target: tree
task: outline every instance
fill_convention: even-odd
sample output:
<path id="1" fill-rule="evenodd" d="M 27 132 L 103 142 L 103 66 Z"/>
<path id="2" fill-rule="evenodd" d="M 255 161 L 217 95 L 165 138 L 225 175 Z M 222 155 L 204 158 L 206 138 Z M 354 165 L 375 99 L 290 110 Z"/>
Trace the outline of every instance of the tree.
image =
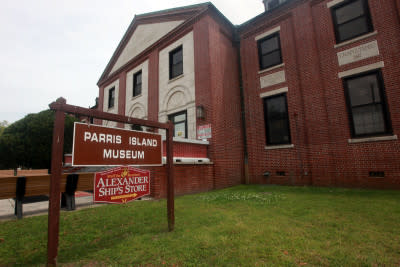
<path id="1" fill-rule="evenodd" d="M 54 120 L 54 112 L 50 110 L 46 110 L 35 114 L 29 114 L 22 119 L 8 126 L 0 137 L 0 169 L 4 169 L 20 167 L 39 169 L 46 169 L 50 168 L 51 160 L 51 153 L 52 139 Z M 73 123 L 78 120 L 74 117 L 67 115 L 65 119 L 64 142 L 64 152 L 67 153 L 71 152 L 72 148 L 72 141 Z"/>
<path id="2" fill-rule="evenodd" d="M 0 123 L 0 136 L 1 136 L 5 129 L 9 124 L 8 121 L 4 120 L 1 122 Z"/>

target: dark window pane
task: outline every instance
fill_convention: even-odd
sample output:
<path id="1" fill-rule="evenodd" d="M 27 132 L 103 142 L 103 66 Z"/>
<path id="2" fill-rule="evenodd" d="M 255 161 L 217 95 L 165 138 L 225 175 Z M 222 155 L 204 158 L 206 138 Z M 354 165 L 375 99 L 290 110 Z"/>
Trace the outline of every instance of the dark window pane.
<path id="1" fill-rule="evenodd" d="M 262 67 L 265 68 L 272 66 L 277 65 L 281 63 L 281 57 L 280 50 L 278 50 L 276 51 L 266 55 L 262 56 Z"/>
<path id="2" fill-rule="evenodd" d="M 136 82 L 137 84 L 141 84 L 142 80 L 142 73 L 141 72 L 137 74 L 136 78 Z"/>
<path id="3" fill-rule="evenodd" d="M 134 95 L 132 96 L 137 96 L 141 94 L 141 84 L 139 84 L 135 86 L 134 91 Z"/>
<path id="4" fill-rule="evenodd" d="M 180 123 L 176 123 L 174 127 L 175 131 L 174 129 L 174 136 L 179 137 L 186 138 L 185 133 L 186 122 L 182 122 Z"/>
<path id="5" fill-rule="evenodd" d="M 171 79 L 180 75 L 183 74 L 183 58 L 182 47 L 180 47 L 170 52 L 169 59 L 169 64 L 170 72 L 169 70 L 170 78 Z"/>
<path id="6" fill-rule="evenodd" d="M 286 114 L 286 108 L 284 96 L 278 96 L 280 97 L 276 97 L 268 99 L 268 110 L 267 108 L 269 118 L 280 118 Z"/>
<path id="7" fill-rule="evenodd" d="M 334 20 L 335 31 L 337 42 L 340 42 L 351 39 L 364 34 L 372 31 L 373 29 L 369 12 L 368 7 L 368 0 L 358 0 L 356 1 L 346 1 L 336 7 L 332 7 L 332 13 Z"/>
<path id="8" fill-rule="evenodd" d="M 182 113 L 184 114 L 176 115 L 174 118 L 174 122 L 177 122 L 186 121 L 186 113 Z"/>
<path id="9" fill-rule="evenodd" d="M 392 132 L 391 128 L 389 114 L 386 108 L 386 101 L 384 97 L 383 86 L 379 70 L 374 72 L 353 78 L 344 79 L 347 92 L 348 102 L 352 128 L 352 136 L 359 137 L 366 136 L 370 136 L 378 134 L 387 134 Z"/>
<path id="10" fill-rule="evenodd" d="M 349 91 L 350 101 L 352 106 L 356 106 L 360 105 L 369 104 L 381 101 L 378 84 L 378 82 L 375 75 L 369 75 L 363 77 L 347 80 L 347 86 Z"/>
<path id="11" fill-rule="evenodd" d="M 173 54 L 172 59 L 172 64 L 176 64 L 180 62 L 182 62 L 182 50 L 178 50 L 180 51 L 177 51 Z"/>
<path id="12" fill-rule="evenodd" d="M 181 62 L 180 64 L 174 65 L 172 67 L 172 77 L 176 77 L 182 74 L 183 72 L 183 65 Z"/>
<path id="13" fill-rule="evenodd" d="M 115 93 L 115 89 L 114 87 L 110 89 L 109 92 L 108 104 L 108 108 L 110 108 L 114 107 Z"/>
<path id="14" fill-rule="evenodd" d="M 280 64 L 282 62 L 281 55 L 281 51 L 279 39 L 279 34 L 274 34 L 271 36 L 269 36 L 265 38 L 258 41 L 258 47 L 259 59 L 260 69 L 265 69 L 272 66 Z"/>
<path id="15" fill-rule="evenodd" d="M 263 55 L 277 49 L 279 49 L 279 44 L 277 36 L 272 38 L 268 39 L 262 42 L 260 46 L 261 48 L 261 54 L 263 54 Z"/>
<path id="16" fill-rule="evenodd" d="M 182 111 L 184 112 L 180 112 L 173 114 L 172 114 L 167 117 L 173 122 L 174 126 L 174 136 L 177 137 L 187 138 L 187 115 L 186 111 Z"/>
<path id="17" fill-rule="evenodd" d="M 272 144 L 276 144 L 289 143 L 289 133 L 288 129 L 287 120 L 285 119 L 276 119 L 274 120 L 270 120 L 269 128 L 268 132 L 269 138 L 269 142 Z"/>
<path id="18" fill-rule="evenodd" d="M 133 96 L 137 96 L 141 94 L 142 82 L 142 72 L 140 71 L 134 75 L 133 88 Z"/>
<path id="19" fill-rule="evenodd" d="M 378 104 L 376 105 L 372 105 L 360 107 L 353 108 L 353 114 L 354 130 L 356 135 L 372 134 L 377 133 L 384 133 L 386 130 L 384 117 L 382 105 Z"/>
<path id="20" fill-rule="evenodd" d="M 339 26 L 338 27 L 338 32 L 341 40 L 346 40 L 363 34 L 369 32 L 368 25 L 365 17 L 361 17 L 357 19 Z"/>
<path id="21" fill-rule="evenodd" d="M 337 9 L 336 10 L 336 15 L 337 23 L 340 24 L 344 23 L 351 20 L 364 14 L 364 12 L 363 5 L 361 0 L 360 0 L 353 2 L 346 5 Z"/>
<path id="22" fill-rule="evenodd" d="M 272 97 L 264 99 L 264 109 L 266 121 L 267 137 L 267 144 L 285 144 L 290 143 L 290 134 L 288 116 L 286 100 L 286 95 L 281 95 Z"/>
<path id="23" fill-rule="evenodd" d="M 142 126 L 137 124 L 133 124 L 132 126 L 131 124 L 131 129 L 134 130 L 139 131 L 143 131 L 143 127 Z"/>

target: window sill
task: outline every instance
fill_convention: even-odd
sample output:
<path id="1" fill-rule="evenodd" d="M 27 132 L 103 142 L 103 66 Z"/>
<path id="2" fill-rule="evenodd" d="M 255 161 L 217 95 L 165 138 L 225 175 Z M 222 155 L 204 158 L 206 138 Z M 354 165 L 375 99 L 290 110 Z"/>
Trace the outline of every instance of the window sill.
<path id="1" fill-rule="evenodd" d="M 348 139 L 348 143 L 351 144 L 361 143 L 366 142 L 372 142 L 387 141 L 398 140 L 398 136 L 396 135 L 392 135 L 388 136 L 372 137 L 365 138 L 362 138 Z"/>
<path id="2" fill-rule="evenodd" d="M 281 149 L 285 149 L 294 148 L 294 144 L 287 144 L 283 145 L 273 145 L 265 146 L 265 150 Z"/>
<path id="3" fill-rule="evenodd" d="M 258 74 L 261 74 L 275 69 L 283 67 L 283 66 L 286 64 L 282 63 L 281 64 L 273 66 L 263 70 L 258 71 Z"/>
<path id="4" fill-rule="evenodd" d="M 178 137 L 173 137 L 173 141 L 175 142 L 186 143 L 194 144 L 205 145 L 209 145 L 209 141 L 198 140 L 194 139 L 190 139 Z M 164 136 L 162 136 L 162 140 L 165 141 L 166 139 L 166 137 Z"/>
<path id="5" fill-rule="evenodd" d="M 208 158 L 195 158 L 177 157 L 173 157 L 174 166 L 175 165 L 211 165 L 214 163 Z M 164 155 L 162 160 L 164 165 L 167 161 L 165 156 Z"/>
<path id="6" fill-rule="evenodd" d="M 169 80 L 168 83 L 171 83 L 185 76 L 183 75 L 185 74 L 181 74 L 181 75 L 175 77 Z"/>
<path id="7" fill-rule="evenodd" d="M 143 95 L 141 94 L 134 96 L 131 97 L 131 100 L 134 100 L 141 97 Z"/>
<path id="8" fill-rule="evenodd" d="M 339 48 L 355 42 L 377 35 L 378 32 L 377 31 L 373 31 L 375 32 L 368 33 L 354 38 L 343 42 L 338 44 L 336 44 L 335 43 L 334 48 Z"/>

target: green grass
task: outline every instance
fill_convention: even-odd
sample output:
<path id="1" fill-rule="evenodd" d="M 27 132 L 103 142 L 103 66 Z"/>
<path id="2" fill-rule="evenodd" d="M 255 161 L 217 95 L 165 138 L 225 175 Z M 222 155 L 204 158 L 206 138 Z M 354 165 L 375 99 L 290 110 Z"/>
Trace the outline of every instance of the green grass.
<path id="1" fill-rule="evenodd" d="M 264 186 L 253 186 L 239 186 L 223 190 L 176 198 L 175 205 L 176 224 L 174 232 L 167 232 L 166 201 L 138 201 L 123 205 L 109 205 L 72 212 L 62 212 L 60 220 L 60 240 L 58 261 L 61 265 L 72 266 L 107 266 L 112 265 L 127 266 L 302 266 L 400 266 L 400 191 L 363 190 L 331 188 Z M 39 216 L 0 223 L 0 265 L 45 265 L 47 254 L 47 216 Z"/>

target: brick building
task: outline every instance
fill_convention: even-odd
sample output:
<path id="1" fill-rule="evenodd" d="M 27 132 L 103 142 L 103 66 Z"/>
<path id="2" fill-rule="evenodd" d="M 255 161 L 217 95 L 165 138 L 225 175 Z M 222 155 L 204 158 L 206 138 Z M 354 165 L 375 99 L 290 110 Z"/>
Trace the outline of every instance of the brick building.
<path id="1" fill-rule="evenodd" d="M 244 145 L 240 113 L 240 101 L 238 51 L 234 44 L 235 28 L 210 2 L 186 7 L 172 9 L 135 16 L 132 22 L 98 82 L 99 88 L 99 105 L 101 110 L 133 117 L 164 122 L 171 118 L 175 125 L 174 138 L 175 186 L 177 194 L 196 192 L 220 188 L 242 183 L 243 175 L 243 149 Z M 151 190 L 152 194 L 157 197 L 165 195 L 165 167 L 153 167 L 154 177 Z M 197 130 L 202 127 L 211 131 L 211 138 L 200 139 Z M 134 125 L 120 125 L 102 121 L 103 125 L 148 130 Z"/>
<path id="2" fill-rule="evenodd" d="M 400 188 L 400 166 L 398 132 L 400 128 L 400 71 L 397 65 L 400 59 L 400 0 L 264 0 L 265 12 L 241 25 L 234 26 L 210 3 L 201 4 L 135 16 L 99 81 L 99 108 L 104 111 L 164 122 L 170 119 L 175 123 L 174 155 L 177 193 L 181 194 L 225 187 L 246 182 L 307 185 L 324 185 L 353 187 Z M 164 195 L 165 175 L 163 167 L 154 167 L 155 179 L 152 190 L 155 197 Z M 211 137 L 199 140 L 202 126 L 211 131 Z M 109 122 L 101 122 L 105 125 L 140 129 L 134 125 L 115 125 Z"/>
<path id="3" fill-rule="evenodd" d="M 327 185 L 353 187 L 400 188 L 400 145 L 398 138 L 400 127 L 400 71 L 397 65 L 400 60 L 400 46 L 399 1 L 390 0 L 376 1 L 358 0 L 346 1 L 340 0 L 282 1 L 266 1 L 265 5 L 274 4 L 271 9 L 239 27 L 243 83 L 245 90 L 244 97 L 250 183 L 266 183 Z"/>

